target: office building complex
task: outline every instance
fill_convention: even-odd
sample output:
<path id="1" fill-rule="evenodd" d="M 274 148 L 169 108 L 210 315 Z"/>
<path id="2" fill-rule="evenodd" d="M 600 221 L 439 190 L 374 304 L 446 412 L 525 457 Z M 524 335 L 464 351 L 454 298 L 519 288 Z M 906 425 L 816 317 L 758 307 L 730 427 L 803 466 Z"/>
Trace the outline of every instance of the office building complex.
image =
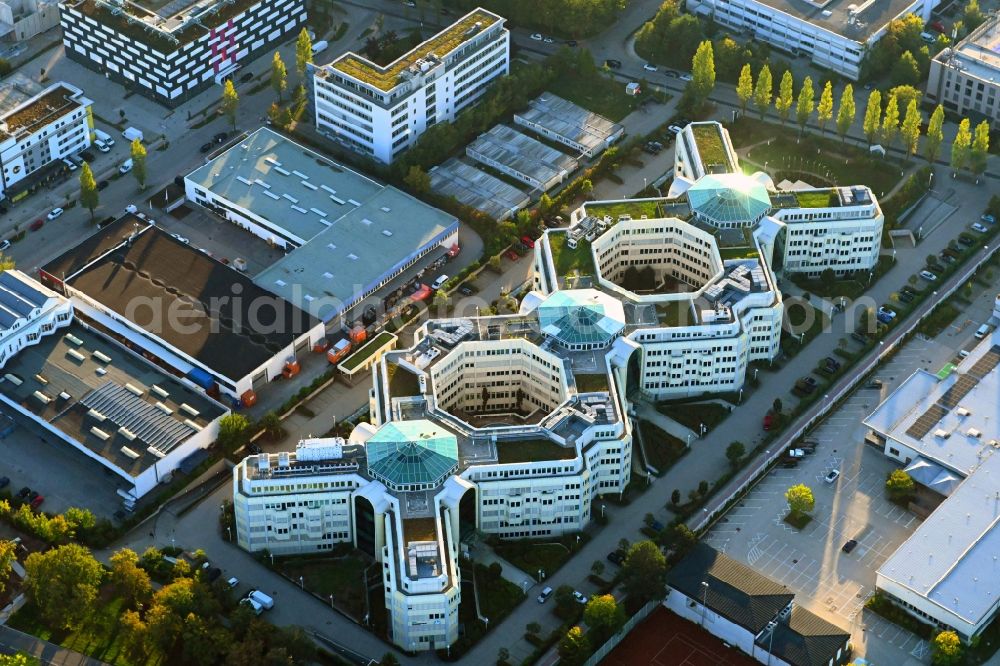
<path id="1" fill-rule="evenodd" d="M 305 0 L 199 0 L 164 3 L 141 3 L 130 0 L 66 0 L 60 4 L 63 41 L 68 57 L 143 95 L 169 107 L 174 107 L 213 85 L 221 83 L 246 63 L 297 33 L 306 21 Z"/>
<path id="2" fill-rule="evenodd" d="M 452 121 L 458 113 L 481 97 L 493 80 L 509 72 L 509 35 L 503 18 L 479 7 L 389 64 L 381 66 L 351 51 L 315 71 L 315 127 L 353 150 L 384 163 L 391 163 L 398 154 L 411 146 L 421 134 L 436 123 Z"/>
<path id="3" fill-rule="evenodd" d="M 64 82 L 59 82 L 25 98 L 12 89 L 10 94 L 6 94 L 0 119 L 0 164 L 2 168 L 2 181 L 0 185 L 0 197 L 15 200 L 26 195 L 31 187 L 54 170 L 64 168 L 62 160 L 89 147 L 93 128 L 92 101 L 83 96 L 82 90 Z"/>
<path id="4" fill-rule="evenodd" d="M 1000 14 L 994 13 L 978 28 L 954 46 L 943 49 L 931 61 L 925 99 L 932 103 L 940 103 L 947 110 L 959 115 L 975 118 L 985 117 L 991 124 L 992 130 L 1000 129 Z"/>
<path id="5" fill-rule="evenodd" d="M 911 13 L 917 14 L 926 23 L 939 0 L 869 0 L 857 3 L 846 0 L 821 0 L 817 2 L 803 2 L 799 0 L 693 0 L 687 4 L 688 10 L 704 17 L 710 17 L 723 26 L 741 32 L 745 31 L 788 55 L 809 57 L 815 65 L 854 80 L 858 80 L 861 63 L 867 50 L 885 34 L 889 22 Z"/>

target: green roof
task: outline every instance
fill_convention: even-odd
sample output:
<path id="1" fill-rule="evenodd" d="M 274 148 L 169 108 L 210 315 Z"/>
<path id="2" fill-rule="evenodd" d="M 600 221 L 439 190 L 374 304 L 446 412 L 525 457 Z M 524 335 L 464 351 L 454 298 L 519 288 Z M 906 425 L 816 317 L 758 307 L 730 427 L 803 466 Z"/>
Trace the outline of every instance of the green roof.
<path id="1" fill-rule="evenodd" d="M 687 194 L 690 206 L 695 213 L 709 221 L 717 223 L 738 222 L 753 223 L 760 219 L 771 207 L 771 201 L 765 186 L 751 177 L 741 174 L 714 174 L 704 176 L 688 189 Z"/>
<path id="2" fill-rule="evenodd" d="M 618 335 L 625 327 L 624 311 L 620 301 L 594 289 L 581 289 L 579 290 L 561 290 L 554 293 L 538 306 L 539 323 L 543 333 L 556 339 L 565 344 L 595 344 L 606 343 Z"/>
<path id="3" fill-rule="evenodd" d="M 421 484 L 437 485 L 458 467 L 458 449 L 456 436 L 427 420 L 412 420 L 386 423 L 365 443 L 369 473 L 393 487 Z"/>
<path id="4" fill-rule="evenodd" d="M 499 464 L 508 464 L 571 459 L 576 457 L 576 449 L 572 447 L 563 447 L 549 439 L 535 439 L 508 441 L 504 440 L 498 441 L 496 446 Z"/>
<path id="5" fill-rule="evenodd" d="M 730 160 L 730 156 L 723 143 L 721 125 L 714 123 L 695 123 L 691 125 L 692 131 L 700 159 L 707 173 L 719 173 L 718 167 L 722 166 L 726 172 L 734 171 L 735 167 Z"/>

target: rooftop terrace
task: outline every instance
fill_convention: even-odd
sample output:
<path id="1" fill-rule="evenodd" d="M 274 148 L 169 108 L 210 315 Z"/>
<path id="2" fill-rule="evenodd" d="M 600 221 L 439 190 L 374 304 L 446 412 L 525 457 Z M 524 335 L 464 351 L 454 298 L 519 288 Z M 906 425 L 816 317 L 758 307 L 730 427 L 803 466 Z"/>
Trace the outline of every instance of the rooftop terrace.
<path id="1" fill-rule="evenodd" d="M 77 108 L 83 103 L 80 99 L 73 98 L 80 92 L 58 84 L 39 97 L 12 110 L 2 118 L 3 127 L 9 135 L 29 134 L 41 127 L 53 122 Z"/>

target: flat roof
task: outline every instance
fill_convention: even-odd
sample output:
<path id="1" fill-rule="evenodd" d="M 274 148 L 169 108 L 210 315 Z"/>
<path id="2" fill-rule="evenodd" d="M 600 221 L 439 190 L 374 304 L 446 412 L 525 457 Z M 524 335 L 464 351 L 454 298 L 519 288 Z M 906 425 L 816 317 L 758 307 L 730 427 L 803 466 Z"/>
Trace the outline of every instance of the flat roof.
<path id="1" fill-rule="evenodd" d="M 9 110 L 0 119 L 0 124 L 7 135 L 29 134 L 69 113 L 76 108 L 92 103 L 81 95 L 82 91 L 65 83 L 59 82 L 47 88 L 40 93 Z"/>
<path id="2" fill-rule="evenodd" d="M 497 162 L 517 173 L 544 184 L 564 173 L 568 174 L 577 168 L 577 160 L 541 142 L 506 125 L 498 124 L 469 144 L 466 149 L 467 155 L 474 160 L 483 161 L 480 157 Z"/>
<path id="3" fill-rule="evenodd" d="M 202 428 L 226 412 L 223 407 L 110 340 L 74 322 L 65 328 L 41 337 L 36 344 L 26 347 L 6 361 L 0 373 L 0 392 L 72 438 L 133 476 L 138 475 Z M 96 428 L 111 436 L 105 440 L 95 435 L 91 428 Z M 20 386 L 6 378 L 9 374 L 21 380 Z M 126 447 L 137 455 L 126 455 L 121 448 Z M 36 392 L 46 396 L 48 403 L 38 398 Z M 150 447 L 156 448 L 160 455 L 150 453 Z M 163 392 L 150 392 L 155 385 Z M 158 407 L 161 403 L 170 413 Z M 100 416 L 91 413 L 94 408 Z"/>
<path id="4" fill-rule="evenodd" d="M 905 13 L 915 4 L 914 0 L 875 0 L 859 3 L 854 0 L 835 0 L 810 2 L 806 0 L 756 0 L 765 5 L 857 42 L 864 42 L 886 25 L 889 21 Z M 861 8 L 855 20 L 851 21 L 852 8 Z"/>
<path id="5" fill-rule="evenodd" d="M 935 58 L 967 74 L 1000 86 L 1000 15 L 991 15 L 985 23 L 952 48 L 944 50 Z"/>
<path id="6" fill-rule="evenodd" d="M 447 162 L 430 169 L 431 188 L 434 192 L 447 197 L 454 197 L 459 203 L 476 209 L 495 219 L 503 219 L 510 216 L 511 212 L 528 206 L 530 199 L 526 192 L 456 158 L 450 158 Z"/>
<path id="7" fill-rule="evenodd" d="M 285 300 L 259 287 L 246 276 L 190 246 L 180 242 L 159 228 L 131 215 L 126 215 L 47 264 L 42 270 L 53 278 L 64 279 L 68 285 L 102 304 L 222 376 L 237 380 L 254 371 L 320 322 Z M 136 322 L 134 317 L 141 311 L 145 322 Z M 134 239 L 128 242 L 128 233 L 134 230 Z M 177 302 L 183 299 L 187 305 L 178 308 Z M 143 303 L 142 308 L 134 308 L 135 303 Z"/>
<path id="8" fill-rule="evenodd" d="M 305 241 L 309 241 L 344 216 L 385 189 L 383 185 L 294 142 L 263 126 L 206 164 L 187 175 L 186 179 L 220 197 Z"/>
<path id="9" fill-rule="evenodd" d="M 997 438 L 996 424 L 1000 418 L 1000 373 L 995 369 L 1000 357 L 1000 336 L 995 334 L 976 346 L 966 358 L 942 379 L 937 375 L 922 369 L 910 376 L 894 391 L 864 420 L 864 424 L 888 439 L 897 441 L 915 451 L 925 458 L 966 476 L 978 465 L 990 439 Z"/>
<path id="10" fill-rule="evenodd" d="M 16 270 L 4 270 L 0 275 L 0 335 L 4 335 L 30 318 L 33 312 L 44 305 L 51 299 L 58 299 L 63 300 L 61 296 L 27 277 L 23 272 Z"/>
<path id="11" fill-rule="evenodd" d="M 624 131 L 624 126 L 550 92 L 546 92 L 529 102 L 529 109 L 514 115 L 516 123 L 519 119 L 542 127 L 566 141 L 582 145 L 589 150 L 593 150 L 616 135 Z"/>
<path id="12" fill-rule="evenodd" d="M 482 8 L 476 8 L 446 28 L 387 65 L 381 66 L 353 52 L 347 52 L 331 63 L 332 67 L 347 75 L 387 92 L 398 84 L 400 75 L 409 68 L 420 63 L 419 61 L 432 55 L 442 59 L 463 44 L 504 18 Z"/>
<path id="13" fill-rule="evenodd" d="M 879 568 L 878 575 L 909 590 L 972 624 L 979 624 L 996 606 L 998 593 L 993 583 L 1000 574 L 1000 562 L 996 557 L 1000 550 L 1000 531 L 997 527 L 1000 516 L 1000 454 L 988 447 L 981 464 L 916 530 Z M 990 436 L 996 436 L 995 426 Z"/>

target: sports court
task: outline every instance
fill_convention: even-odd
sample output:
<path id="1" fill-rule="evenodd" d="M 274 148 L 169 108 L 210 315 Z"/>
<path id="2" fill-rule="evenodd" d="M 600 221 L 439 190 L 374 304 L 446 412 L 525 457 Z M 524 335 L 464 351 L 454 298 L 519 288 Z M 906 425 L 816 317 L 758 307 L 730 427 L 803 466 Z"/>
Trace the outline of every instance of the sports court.
<path id="1" fill-rule="evenodd" d="M 734 648 L 727 648 L 719 639 L 661 606 L 652 612 L 648 618 L 629 633 L 622 643 L 601 662 L 602 666 L 635 666 L 639 664 L 648 664 L 656 666 L 759 666 L 758 662 Z"/>

